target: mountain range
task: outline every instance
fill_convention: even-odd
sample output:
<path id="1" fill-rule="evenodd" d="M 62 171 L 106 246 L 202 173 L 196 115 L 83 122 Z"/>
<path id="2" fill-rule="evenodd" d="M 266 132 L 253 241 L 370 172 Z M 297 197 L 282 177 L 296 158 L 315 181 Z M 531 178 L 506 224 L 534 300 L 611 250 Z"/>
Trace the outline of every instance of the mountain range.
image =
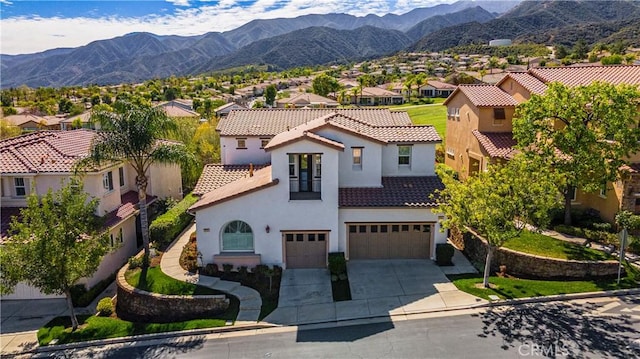
<path id="1" fill-rule="evenodd" d="M 306 15 L 291 19 L 255 20 L 228 32 L 212 32 L 197 36 L 161 36 L 148 33 L 134 33 L 112 39 L 96 41 L 77 48 L 54 49 L 34 54 L 0 56 L 1 71 L 0 88 L 13 87 L 22 85 L 56 87 L 95 84 L 99 85 L 140 82 L 148 79 L 198 74 L 252 64 L 267 64 L 277 69 L 333 63 L 342 63 L 379 57 L 401 51 L 437 51 L 462 44 L 482 42 L 497 38 L 511 38 L 517 41 L 555 42 L 566 33 L 579 34 L 599 26 L 598 32 L 612 39 L 633 35 L 640 18 L 640 5 L 631 1 L 472 1 L 464 0 L 451 4 L 443 4 L 428 8 L 420 8 L 401 15 L 388 14 L 383 16 L 370 15 L 363 17 L 342 14 Z"/>

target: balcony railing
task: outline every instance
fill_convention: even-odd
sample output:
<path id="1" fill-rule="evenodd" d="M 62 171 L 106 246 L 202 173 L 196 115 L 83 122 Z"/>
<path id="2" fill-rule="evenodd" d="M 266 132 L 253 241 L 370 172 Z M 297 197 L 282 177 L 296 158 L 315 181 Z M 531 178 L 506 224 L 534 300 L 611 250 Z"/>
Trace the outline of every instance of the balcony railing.
<path id="1" fill-rule="evenodd" d="M 304 184 L 301 184 L 299 178 L 290 178 L 290 200 L 314 200 L 321 199 L 321 178 L 314 178 L 312 181 L 308 182 L 311 186 L 311 188 L 305 188 Z"/>

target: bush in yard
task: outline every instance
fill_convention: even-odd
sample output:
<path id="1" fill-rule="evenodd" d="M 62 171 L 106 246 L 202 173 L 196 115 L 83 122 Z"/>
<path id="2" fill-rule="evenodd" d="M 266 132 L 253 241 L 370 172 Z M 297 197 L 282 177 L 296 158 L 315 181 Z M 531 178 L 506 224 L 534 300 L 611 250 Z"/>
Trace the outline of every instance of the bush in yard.
<path id="1" fill-rule="evenodd" d="M 129 269 L 143 268 L 145 261 L 148 261 L 148 257 L 147 259 L 144 255 L 142 256 L 136 256 L 130 257 L 128 261 L 129 267 Z"/>
<path id="2" fill-rule="evenodd" d="M 219 272 L 219 270 L 217 264 L 213 263 L 209 263 L 205 265 L 205 266 L 201 271 L 202 274 L 208 276 L 217 276 Z"/>
<path id="3" fill-rule="evenodd" d="M 89 289 L 88 290 L 84 284 L 78 284 L 71 287 L 71 293 L 72 301 L 75 307 L 85 307 L 90 304 L 93 300 L 109 286 L 115 279 L 116 274 L 114 273 L 108 277 L 102 280 Z"/>
<path id="4" fill-rule="evenodd" d="M 149 231 L 151 240 L 157 243 L 160 249 L 166 248 L 191 221 L 193 217 L 185 211 L 197 201 L 198 197 L 192 194 L 188 194 L 177 204 L 168 210 L 168 211 L 157 218 L 150 224 Z"/>
<path id="5" fill-rule="evenodd" d="M 344 257 L 344 252 L 336 252 L 334 253 L 329 253 L 328 258 L 328 262 L 330 273 L 333 275 L 338 275 L 346 273 L 346 261 Z"/>
<path id="6" fill-rule="evenodd" d="M 440 266 L 449 266 L 453 265 L 452 258 L 455 252 L 455 248 L 451 244 L 447 243 L 440 243 L 436 245 L 436 263 Z"/>
<path id="7" fill-rule="evenodd" d="M 113 303 L 111 298 L 105 297 L 100 300 L 97 305 L 96 310 L 100 316 L 110 317 L 114 310 L 114 308 Z"/>
<path id="8" fill-rule="evenodd" d="M 198 262 L 197 264 L 198 257 L 198 253 L 196 245 L 196 242 L 187 242 L 183 248 L 179 261 L 180 265 L 185 269 L 191 272 L 195 272 L 198 268 Z"/>

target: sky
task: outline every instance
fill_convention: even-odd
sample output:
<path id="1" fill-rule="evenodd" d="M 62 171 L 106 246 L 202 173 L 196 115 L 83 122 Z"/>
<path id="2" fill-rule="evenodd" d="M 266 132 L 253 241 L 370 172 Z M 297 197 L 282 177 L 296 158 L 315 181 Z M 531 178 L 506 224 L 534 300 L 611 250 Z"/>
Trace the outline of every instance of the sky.
<path id="1" fill-rule="evenodd" d="M 289 18 L 307 14 L 346 13 L 357 16 L 370 14 L 383 15 L 388 13 L 401 14 L 419 7 L 429 7 L 441 3 L 451 3 L 456 0 L 239 0 L 139 0 L 133 1 L 91 0 L 77 1 L 43 0 L 36 1 L 0 0 L 0 53 L 10 55 L 33 53 L 55 48 L 83 46 L 93 41 L 112 38 L 134 32 L 149 32 L 159 35 L 181 35 L 186 36 L 199 35 L 209 32 L 222 32 L 234 29 L 255 19 Z"/>

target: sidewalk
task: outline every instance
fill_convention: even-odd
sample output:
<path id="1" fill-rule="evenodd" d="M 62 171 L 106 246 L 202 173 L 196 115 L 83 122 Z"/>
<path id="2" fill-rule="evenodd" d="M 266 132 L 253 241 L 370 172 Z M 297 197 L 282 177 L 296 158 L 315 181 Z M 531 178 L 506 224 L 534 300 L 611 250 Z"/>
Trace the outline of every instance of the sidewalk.
<path id="1" fill-rule="evenodd" d="M 218 278 L 206 276 L 199 276 L 198 274 L 189 272 L 180 266 L 179 260 L 183 247 L 188 243 L 190 235 L 195 231 L 195 223 L 191 223 L 181 234 L 179 238 L 172 243 L 164 253 L 161 259 L 161 268 L 162 272 L 175 279 L 203 286 L 224 292 L 232 295 L 239 299 L 240 303 L 240 309 L 236 321 L 236 325 L 255 324 L 258 320 L 262 304 L 260 294 L 252 288 L 246 287 L 237 282 L 225 281 Z"/>

